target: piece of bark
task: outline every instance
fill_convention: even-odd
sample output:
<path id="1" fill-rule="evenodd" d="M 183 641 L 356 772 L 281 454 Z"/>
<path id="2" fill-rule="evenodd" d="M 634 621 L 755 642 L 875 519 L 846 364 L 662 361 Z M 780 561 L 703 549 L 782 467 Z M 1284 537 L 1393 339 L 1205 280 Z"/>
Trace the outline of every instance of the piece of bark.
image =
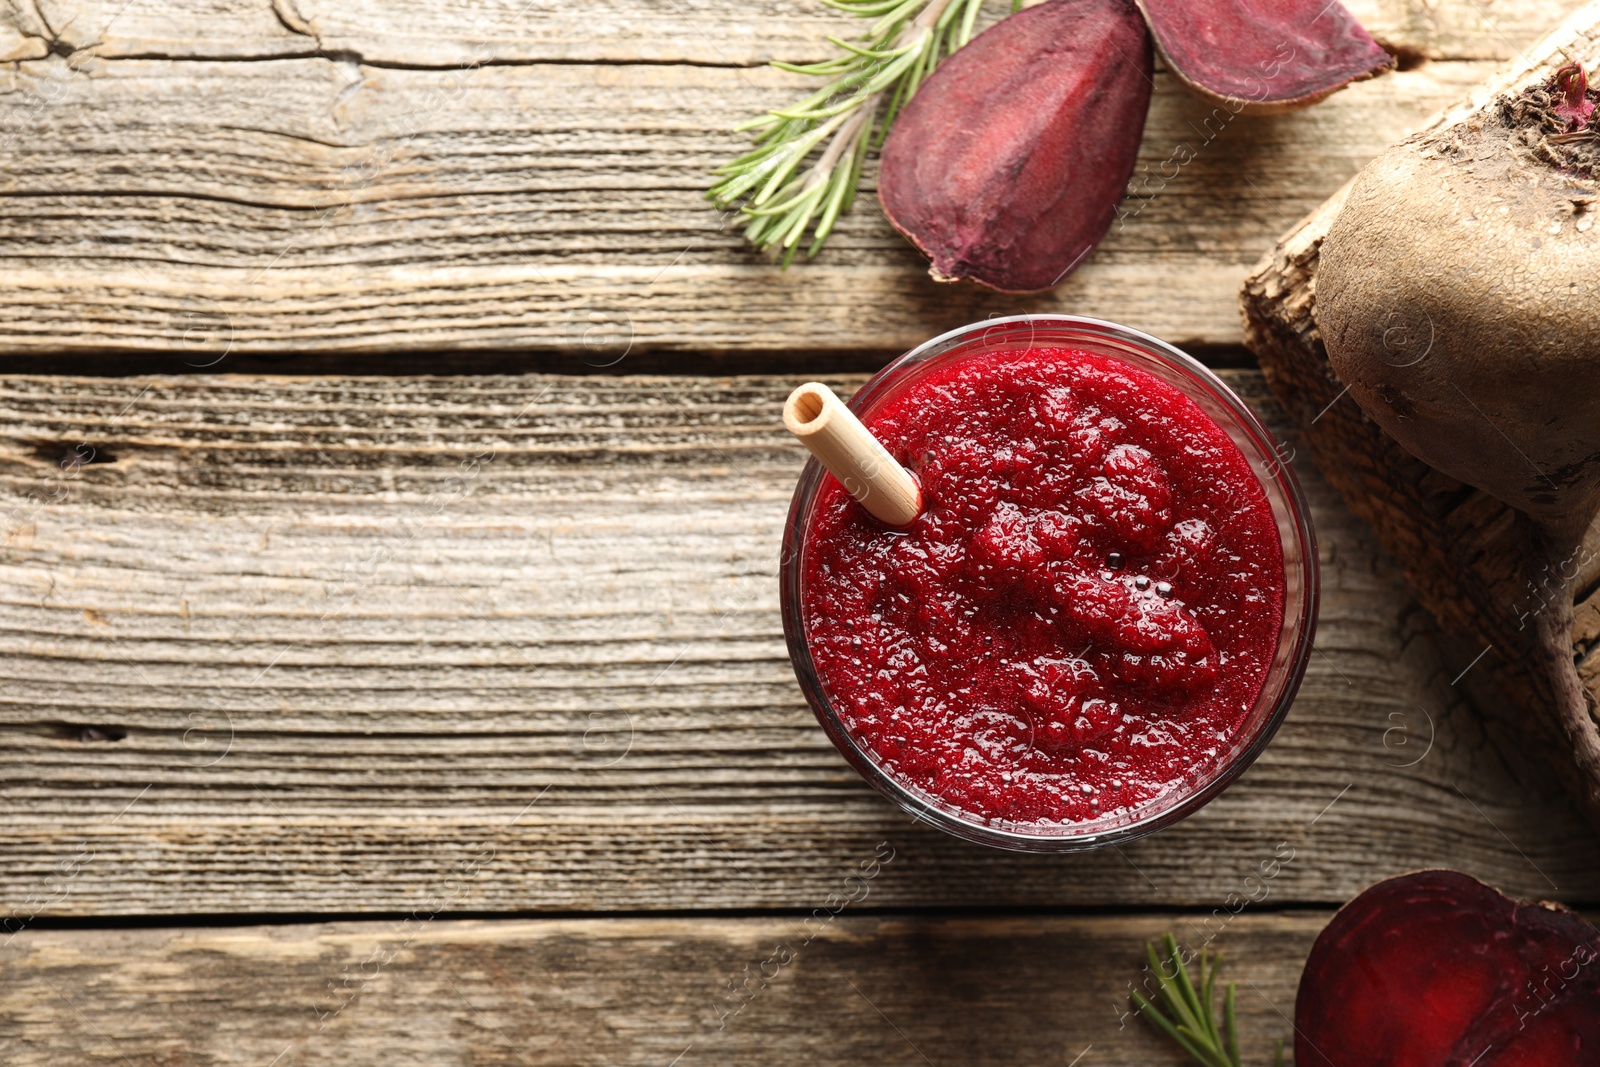
<path id="1" fill-rule="evenodd" d="M 1538 655 L 1536 613 L 1564 584 L 1562 574 L 1541 572 L 1534 525 L 1526 516 L 1489 495 L 1450 478 L 1410 455 L 1350 400 L 1328 362 L 1315 319 L 1315 281 L 1321 242 L 1341 209 L 1348 185 L 1283 237 L 1247 279 L 1241 295 L 1247 346 L 1257 354 L 1270 387 L 1301 431 L 1315 461 L 1355 513 L 1372 524 L 1385 548 L 1401 561 L 1414 592 L 1463 655 L 1461 685 L 1467 687 L 1505 744 L 1520 744 L 1525 737 L 1545 753 L 1557 776 L 1599 827 L 1600 801 L 1573 759 L 1570 745 L 1556 718 L 1558 672 Z M 1600 2 L 1579 10 L 1518 62 L 1430 121 L 1424 130 L 1455 123 L 1502 89 L 1576 57 L 1592 68 L 1600 53 Z M 1577 571 L 1573 651 L 1589 695 L 1591 715 L 1600 685 L 1600 536 L 1592 529 L 1580 553 L 1565 565 Z"/>

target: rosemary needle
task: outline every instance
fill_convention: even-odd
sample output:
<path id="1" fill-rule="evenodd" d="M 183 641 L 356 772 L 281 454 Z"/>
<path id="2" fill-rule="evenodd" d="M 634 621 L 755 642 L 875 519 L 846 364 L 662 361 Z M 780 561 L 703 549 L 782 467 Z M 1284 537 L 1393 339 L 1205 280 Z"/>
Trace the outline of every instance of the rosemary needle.
<path id="1" fill-rule="evenodd" d="M 1225 987 L 1222 1024 L 1218 1023 L 1215 1008 L 1215 982 L 1221 959 L 1201 950 L 1198 987 L 1192 980 L 1176 939 L 1169 933 L 1162 937 L 1160 954 L 1155 944 L 1146 945 L 1149 968 L 1157 983 L 1159 999 L 1167 1010 L 1163 1012 L 1157 1004 L 1137 991 L 1131 991 L 1131 999 L 1142 1016 L 1176 1043 L 1197 1063 L 1205 1067 L 1242 1067 L 1238 1034 L 1235 984 L 1231 982 Z M 1284 1048 L 1280 1041 L 1277 1051 L 1276 1067 L 1282 1067 Z"/>
<path id="2" fill-rule="evenodd" d="M 970 40 L 983 0 L 822 0 L 831 7 L 874 23 L 855 41 L 827 38 L 842 53 L 830 59 L 805 65 L 775 62 L 774 67 L 827 80 L 820 89 L 793 105 L 742 124 L 738 130 L 755 132 L 753 149 L 719 168 L 708 196 L 722 208 L 738 206 L 749 242 L 761 251 L 781 250 L 785 267 L 793 260 L 808 230 L 812 233 L 806 256 L 817 254 L 840 216 L 852 206 L 869 148 L 881 145 L 895 116 L 940 61 Z"/>

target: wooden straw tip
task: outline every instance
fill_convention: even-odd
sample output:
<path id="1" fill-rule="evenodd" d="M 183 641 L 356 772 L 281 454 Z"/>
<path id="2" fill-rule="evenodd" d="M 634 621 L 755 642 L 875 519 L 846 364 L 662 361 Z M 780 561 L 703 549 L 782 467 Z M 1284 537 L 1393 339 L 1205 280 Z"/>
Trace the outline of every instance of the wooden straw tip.
<path id="1" fill-rule="evenodd" d="M 783 419 L 786 429 L 795 436 L 804 437 L 819 432 L 828 424 L 832 407 L 843 404 L 827 385 L 817 382 L 808 382 L 797 387 L 789 396 L 784 406 Z"/>

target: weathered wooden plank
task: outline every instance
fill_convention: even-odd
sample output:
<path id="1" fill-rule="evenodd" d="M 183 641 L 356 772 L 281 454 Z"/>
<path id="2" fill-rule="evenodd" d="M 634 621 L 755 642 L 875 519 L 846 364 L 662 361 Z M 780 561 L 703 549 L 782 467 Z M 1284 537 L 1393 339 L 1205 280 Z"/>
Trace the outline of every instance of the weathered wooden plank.
<path id="1" fill-rule="evenodd" d="M 1268 1063 L 1278 1039 L 1292 1040 L 1291 1016 L 1301 964 L 1327 913 L 1241 914 L 1224 925 L 1209 916 L 955 918 L 830 916 L 745 919 L 639 919 L 490 922 L 431 921 L 426 913 L 400 921 L 255 928 L 54 931 L 22 934 L 0 951 L 0 1053 L 8 1064 L 223 1065 L 651 1064 L 804 1062 L 810 1064 L 1179 1064 L 1186 1061 L 1128 1012 L 1127 988 L 1143 981 L 1143 943 L 1171 929 L 1196 949 L 1206 942 L 1229 953 L 1223 976 L 1238 982 L 1239 1027 L 1247 1063 Z M 858 870 L 854 862 L 835 871 L 839 881 Z"/>
<path id="2" fill-rule="evenodd" d="M 0 382 L 0 791 L 9 820 L 0 902 L 11 917 L 140 913 L 405 911 L 432 884 L 483 851 L 493 856 L 480 876 L 460 885 L 451 910 L 804 907 L 830 891 L 840 864 L 888 839 L 902 856 L 873 889 L 885 906 L 1116 904 L 1207 906 L 1234 891 L 1282 841 L 1299 850 L 1274 887 L 1285 899 L 1333 904 L 1381 875 L 1430 864 L 1463 867 L 1513 891 L 1600 900 L 1600 853 L 1551 785 L 1489 744 L 1450 683 L 1467 663 L 1441 662 L 1396 573 L 1313 470 L 1303 470 L 1319 526 L 1326 574 L 1318 653 L 1290 721 L 1258 765 L 1207 811 L 1158 838 L 1102 854 L 1060 860 L 1011 856 L 957 843 L 903 818 L 856 779 L 816 727 L 791 677 L 776 611 L 775 563 L 782 520 L 801 457 L 775 420 L 792 380 L 533 377 L 342 379 L 216 377 L 109 379 L 8 378 Z M 1256 403 L 1267 403 L 1259 374 L 1226 372 Z"/>
<path id="3" fill-rule="evenodd" d="M 1237 118 L 1189 95 L 1161 74 L 1140 161 L 1122 217 L 1092 261 L 1054 293 L 1025 299 L 937 285 L 876 209 L 870 170 L 861 202 L 818 261 L 784 271 L 744 247 L 737 230 L 702 198 L 710 169 L 744 149 L 737 122 L 792 99 L 804 79 L 766 68 L 669 63 L 488 65 L 461 69 L 399 69 L 365 64 L 346 51 L 288 52 L 273 61 L 107 58 L 93 50 L 22 61 L 1 72 L 0 111 L 0 352 L 192 351 L 197 366 L 223 367 L 228 352 L 551 348 L 618 358 L 628 350 L 904 349 L 937 329 L 1016 310 L 1063 310 L 1116 319 L 1186 344 L 1237 345 L 1242 335 L 1233 298 L 1250 264 L 1284 227 L 1326 197 L 1379 149 L 1484 75 L 1486 61 L 1436 62 L 1355 86 L 1306 113 Z"/>
<path id="4" fill-rule="evenodd" d="M 0 20 L 14 36 L 0 60 L 37 57 L 52 47 L 110 58 L 131 56 L 271 58 L 321 53 L 357 57 L 370 64 L 450 66 L 487 62 L 685 62 L 718 65 L 756 65 L 777 58 L 796 62 L 820 57 L 826 35 L 854 36 L 862 24 L 812 0 L 607 0 L 576 6 L 545 0 L 483 0 L 468 7 L 418 0 L 385 3 L 374 0 L 214 0 L 204 5 L 114 0 L 5 0 Z M 1472 0 L 1352 0 L 1347 6 L 1386 47 L 1409 55 L 1451 59 L 1506 59 L 1570 10 L 1567 0 L 1520 0 L 1485 4 Z M 1010 4 L 996 0 L 984 12 L 985 22 L 998 18 Z"/>

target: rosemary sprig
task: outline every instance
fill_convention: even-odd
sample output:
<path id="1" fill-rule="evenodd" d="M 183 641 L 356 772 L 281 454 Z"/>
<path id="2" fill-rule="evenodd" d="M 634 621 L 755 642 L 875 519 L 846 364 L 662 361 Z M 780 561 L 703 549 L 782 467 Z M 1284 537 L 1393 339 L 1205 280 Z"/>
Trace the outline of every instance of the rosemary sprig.
<path id="1" fill-rule="evenodd" d="M 774 62 L 782 70 L 829 79 L 820 89 L 793 105 L 742 124 L 736 129 L 755 131 L 755 148 L 718 169 L 708 196 L 723 209 L 739 203 L 747 239 L 762 252 L 782 248 L 785 267 L 792 261 L 808 228 L 813 233 L 807 257 L 817 254 L 840 216 L 852 206 L 869 146 L 880 146 L 894 118 L 938 62 L 968 42 L 983 0 L 823 0 L 828 6 L 875 22 L 855 41 L 828 37 L 843 53 L 826 61 L 802 65 Z M 801 165 L 820 149 L 813 163 L 801 172 Z"/>
<path id="2" fill-rule="evenodd" d="M 1206 949 L 1201 950 L 1198 988 L 1191 978 L 1174 936 L 1169 933 L 1162 936 L 1163 955 L 1158 955 L 1154 942 L 1146 945 L 1149 969 L 1159 983 L 1159 997 L 1171 1015 L 1165 1014 L 1151 1001 L 1135 990 L 1130 995 L 1140 1014 L 1178 1044 L 1202 1067 L 1242 1067 L 1236 1016 L 1236 983 L 1230 982 L 1225 986 L 1222 1022 L 1218 1022 L 1215 1007 L 1215 983 L 1221 956 L 1210 957 Z M 1275 1061 L 1276 1067 L 1284 1067 L 1284 1047 L 1280 1040 Z"/>

